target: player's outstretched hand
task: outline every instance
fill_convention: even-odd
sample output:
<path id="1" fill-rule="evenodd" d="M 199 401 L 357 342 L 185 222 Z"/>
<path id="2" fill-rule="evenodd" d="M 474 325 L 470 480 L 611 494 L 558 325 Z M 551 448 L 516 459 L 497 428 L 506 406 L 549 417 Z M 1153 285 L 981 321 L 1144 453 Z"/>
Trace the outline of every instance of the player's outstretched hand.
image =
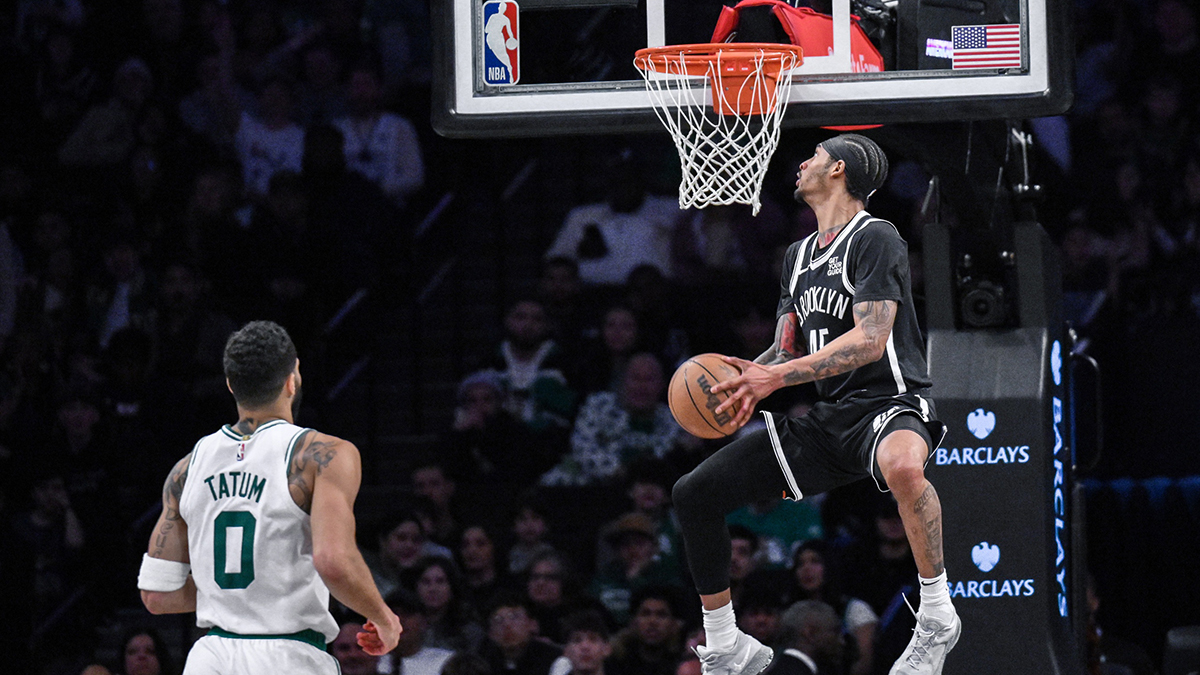
<path id="1" fill-rule="evenodd" d="M 748 422 L 758 402 L 767 397 L 781 386 L 781 380 L 770 367 L 736 357 L 722 356 L 723 361 L 741 370 L 741 375 L 722 381 L 711 388 L 712 393 L 729 392 L 729 397 L 714 409 L 714 413 L 718 415 L 733 409 L 735 427 L 740 428 Z"/>
<path id="2" fill-rule="evenodd" d="M 390 652 L 397 646 L 400 633 L 404 630 L 395 614 L 389 612 L 388 626 L 378 626 L 371 621 L 365 623 L 362 630 L 357 635 L 357 641 L 360 647 L 367 653 L 374 656 L 381 656 Z"/>

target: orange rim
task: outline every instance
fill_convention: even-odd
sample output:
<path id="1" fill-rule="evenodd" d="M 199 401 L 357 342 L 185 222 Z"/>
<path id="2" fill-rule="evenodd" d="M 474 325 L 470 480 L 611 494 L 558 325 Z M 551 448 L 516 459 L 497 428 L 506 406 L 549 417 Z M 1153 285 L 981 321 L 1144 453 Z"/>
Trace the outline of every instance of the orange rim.
<path id="1" fill-rule="evenodd" d="M 757 60 L 762 60 L 765 72 L 774 75 L 782 70 L 784 60 L 790 57 L 795 59 L 794 67 L 803 64 L 803 51 L 800 46 L 775 43 L 704 43 L 643 48 L 635 53 L 634 65 L 643 71 L 650 70 L 661 73 L 651 65 L 665 67 L 669 64 L 680 64 L 688 75 L 706 75 L 710 64 L 719 62 L 725 70 L 739 71 L 744 70 Z"/>

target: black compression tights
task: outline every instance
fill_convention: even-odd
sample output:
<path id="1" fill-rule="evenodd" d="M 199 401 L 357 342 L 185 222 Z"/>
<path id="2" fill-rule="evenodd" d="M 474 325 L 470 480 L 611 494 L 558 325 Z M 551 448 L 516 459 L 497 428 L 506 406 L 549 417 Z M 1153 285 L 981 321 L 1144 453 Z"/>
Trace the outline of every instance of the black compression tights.
<path id="1" fill-rule="evenodd" d="M 701 595 L 716 594 L 730 587 L 729 570 L 732 548 L 724 516 L 733 511 L 756 501 L 781 498 L 784 488 L 784 478 L 764 429 L 746 435 L 721 449 L 676 483 L 673 489 L 673 501 L 680 524 L 687 557 L 695 586 Z"/>

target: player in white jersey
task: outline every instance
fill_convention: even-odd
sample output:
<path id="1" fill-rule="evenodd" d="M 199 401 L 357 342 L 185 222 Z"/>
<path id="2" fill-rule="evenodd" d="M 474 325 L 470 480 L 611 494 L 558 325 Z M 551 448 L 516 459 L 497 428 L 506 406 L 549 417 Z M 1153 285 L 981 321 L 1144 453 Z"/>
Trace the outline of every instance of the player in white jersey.
<path id="1" fill-rule="evenodd" d="M 137 582 L 146 608 L 154 614 L 196 612 L 198 625 L 210 631 L 191 648 L 183 675 L 252 674 L 272 672 L 338 675 L 339 667 L 325 647 L 338 635 L 338 626 L 329 611 L 329 594 L 368 619 L 357 641 L 366 652 L 379 656 L 395 648 L 401 629 L 399 620 L 384 602 L 356 545 L 353 506 L 361 480 L 361 459 L 353 443 L 293 425 L 302 390 L 296 349 L 285 329 L 271 322 L 255 321 L 233 334 L 225 347 L 224 370 L 238 409 L 239 420 L 202 439 L 171 471 L 163 489 L 163 511 L 153 531 Z"/>

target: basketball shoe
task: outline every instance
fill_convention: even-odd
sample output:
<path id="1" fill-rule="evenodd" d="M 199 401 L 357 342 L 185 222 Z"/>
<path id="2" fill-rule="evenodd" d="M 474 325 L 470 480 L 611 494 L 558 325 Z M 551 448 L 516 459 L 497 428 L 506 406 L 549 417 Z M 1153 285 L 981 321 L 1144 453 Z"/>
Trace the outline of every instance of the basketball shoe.
<path id="1" fill-rule="evenodd" d="M 762 644 L 756 639 L 739 630 L 733 650 L 726 652 L 716 652 L 703 645 L 695 646 L 695 652 L 699 656 L 703 675 L 757 675 L 765 670 L 773 659 L 773 650 Z"/>
<path id="2" fill-rule="evenodd" d="M 947 624 L 915 612 L 917 623 L 913 635 L 906 649 L 890 670 L 889 675 L 941 675 L 946 656 L 955 645 L 961 634 L 961 621 L 955 612 Z"/>

